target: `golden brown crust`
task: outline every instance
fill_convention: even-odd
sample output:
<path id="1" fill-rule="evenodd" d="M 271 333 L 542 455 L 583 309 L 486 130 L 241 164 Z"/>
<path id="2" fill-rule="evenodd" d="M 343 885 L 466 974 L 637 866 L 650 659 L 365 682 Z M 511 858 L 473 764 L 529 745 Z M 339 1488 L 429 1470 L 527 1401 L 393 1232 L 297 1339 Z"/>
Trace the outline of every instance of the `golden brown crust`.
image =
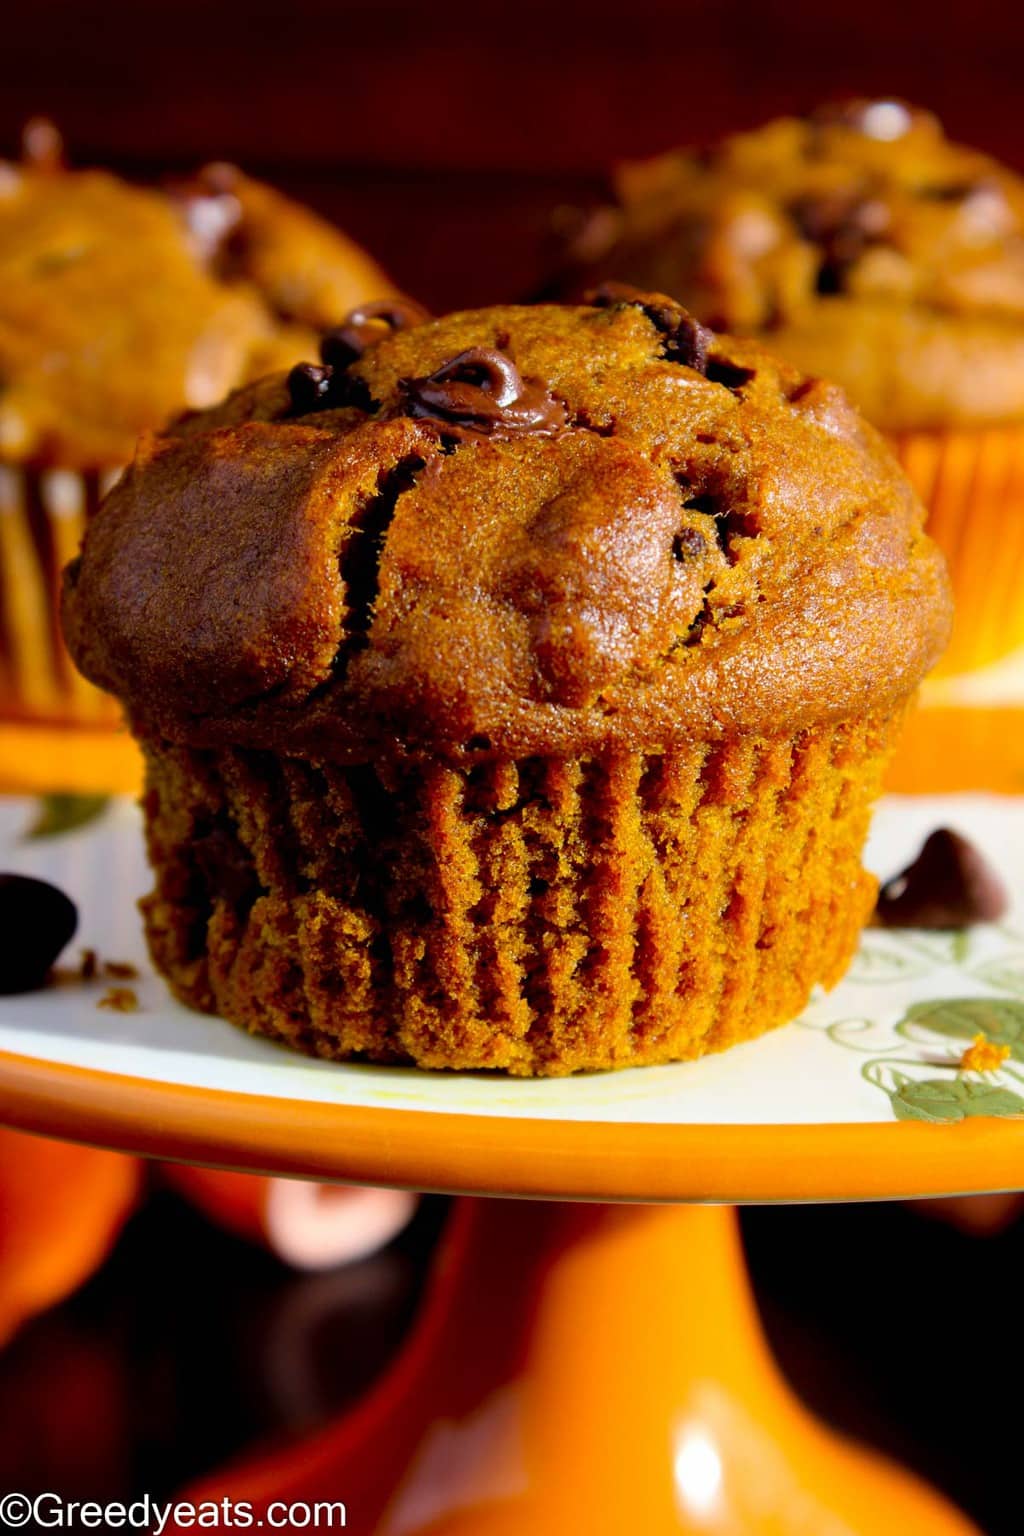
<path id="1" fill-rule="evenodd" d="M 317 332 L 358 300 L 393 292 L 392 285 L 366 255 L 320 219 L 239 173 L 220 170 L 215 189 L 207 176 L 185 188 L 157 190 L 132 186 L 102 171 L 67 171 L 54 163 L 0 164 L 0 457 L 9 462 L 78 469 L 114 466 L 129 460 L 139 433 L 160 426 L 179 410 L 210 406 L 242 382 L 310 355 Z"/>
<path id="2" fill-rule="evenodd" d="M 602 210 L 582 236 L 578 253 L 590 275 L 619 278 L 672 293 L 709 324 L 763 337 L 765 344 L 803 369 L 836 378 L 875 424 L 889 430 L 1024 419 L 1024 181 L 986 156 L 947 141 L 933 116 L 897 102 L 851 102 L 804 119 L 782 118 L 754 132 L 733 135 L 707 152 L 677 151 L 646 163 L 621 166 L 617 174 L 618 210 Z"/>
<path id="3" fill-rule="evenodd" d="M 280 380 L 243 391 L 224 407 L 148 447 L 94 521 L 67 587 L 64 624 L 73 656 L 88 677 L 121 696 L 139 729 L 196 745 L 257 747 L 343 762 L 427 749 L 457 760 L 480 754 L 577 753 L 616 744 L 650 751 L 685 738 L 787 733 L 892 707 L 911 693 L 946 641 L 950 607 L 942 561 L 921 530 L 921 509 L 885 448 L 834 388 L 807 380 L 748 344 L 712 337 L 707 365 L 676 360 L 686 313 L 658 297 L 594 307 L 507 308 L 460 314 L 393 334 L 367 350 L 344 377 L 343 407 L 294 418 Z M 543 429 L 473 430 L 453 420 L 412 419 L 428 378 L 461 353 L 497 348 L 513 363 Z"/>

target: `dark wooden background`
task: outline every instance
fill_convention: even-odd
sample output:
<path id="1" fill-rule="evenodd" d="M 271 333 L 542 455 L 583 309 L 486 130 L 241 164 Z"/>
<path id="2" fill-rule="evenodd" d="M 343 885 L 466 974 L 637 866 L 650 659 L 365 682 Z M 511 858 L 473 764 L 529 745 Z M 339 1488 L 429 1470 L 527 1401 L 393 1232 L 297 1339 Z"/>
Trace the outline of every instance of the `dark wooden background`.
<path id="1" fill-rule="evenodd" d="M 0 18 L 0 151 L 13 151 L 25 118 L 48 113 L 62 126 L 72 158 L 146 176 L 224 157 L 271 178 L 338 220 L 375 252 L 397 279 L 435 309 L 518 296 L 534 289 L 545 273 L 551 213 L 601 196 L 607 162 L 713 136 L 841 94 L 900 94 L 938 110 L 951 132 L 1024 168 L 1024 5 L 977 0 L 671 4 L 669 0 L 592 0 L 584 5 L 498 0 L 384 0 L 359 6 L 335 0 L 247 0 L 246 4 L 7 0 Z M 898 1207 L 750 1212 L 745 1222 L 755 1278 L 779 1356 L 807 1399 L 835 1422 L 908 1460 L 971 1508 L 990 1535 L 1019 1533 L 1015 1417 L 1004 1392 L 1018 1378 L 1023 1350 L 1011 1301 L 1024 1273 L 1024 1229 L 979 1245 Z M 108 1267 L 76 1301 L 34 1324 L 0 1359 L 0 1419 L 20 1430 L 3 1438 L 0 1483 L 113 1498 L 144 1489 L 166 1492 L 254 1438 L 296 1429 L 275 1399 L 264 1356 L 278 1310 L 309 1285 L 201 1226 L 166 1200 L 136 1219 Z M 407 1322 L 437 1224 L 430 1214 L 395 1250 L 338 1280 L 319 1418 L 353 1395 L 393 1349 Z"/>
<path id="2" fill-rule="evenodd" d="M 13 148 L 23 119 L 41 111 L 57 119 L 78 162 L 105 161 L 142 174 L 214 157 L 234 159 L 305 197 L 368 243 L 405 286 L 436 308 L 520 295 L 537 285 L 545 267 L 545 234 L 552 208 L 601 195 L 605 165 L 618 156 L 643 155 L 846 93 L 899 94 L 934 107 L 957 135 L 1024 167 L 1024 129 L 1019 108 L 1024 51 L 1024 7 L 993 0 L 863 0 L 847 7 L 828 0 L 788 0 L 784 3 L 589 0 L 585 5 L 538 0 L 430 0 L 347 4 L 340 0 L 250 0 L 246 5 L 181 0 L 177 4 L 7 2 L 0 31 L 0 147 Z"/>

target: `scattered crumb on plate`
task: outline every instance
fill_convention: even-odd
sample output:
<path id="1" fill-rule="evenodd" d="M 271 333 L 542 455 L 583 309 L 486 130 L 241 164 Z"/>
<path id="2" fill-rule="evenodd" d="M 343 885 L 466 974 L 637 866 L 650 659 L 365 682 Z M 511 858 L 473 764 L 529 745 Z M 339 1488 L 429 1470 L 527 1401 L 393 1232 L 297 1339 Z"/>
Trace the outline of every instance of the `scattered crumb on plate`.
<path id="1" fill-rule="evenodd" d="M 127 987 L 110 987 L 97 1003 L 97 1007 L 108 1009 L 112 1011 L 126 1013 L 137 1011 L 139 1007 L 138 997 L 134 989 Z"/>

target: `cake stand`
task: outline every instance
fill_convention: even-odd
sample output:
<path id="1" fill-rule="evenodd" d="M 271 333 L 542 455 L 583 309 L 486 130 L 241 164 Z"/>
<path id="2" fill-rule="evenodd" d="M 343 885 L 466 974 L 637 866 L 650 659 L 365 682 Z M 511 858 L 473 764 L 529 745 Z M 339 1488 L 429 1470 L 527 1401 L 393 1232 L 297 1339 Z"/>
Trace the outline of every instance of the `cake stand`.
<path id="1" fill-rule="evenodd" d="M 727 1536 L 950 1536 L 973 1529 L 933 1493 L 877 1456 L 836 1439 L 805 1412 L 780 1378 L 759 1329 L 730 1204 L 741 1201 L 862 1199 L 1004 1190 L 1024 1186 L 1024 798 L 1006 795 L 891 796 L 878 811 L 868 861 L 882 873 L 900 869 L 928 831 L 943 823 L 965 832 L 994 858 L 1016 888 L 1009 920 L 961 934 L 867 932 L 847 980 L 788 1027 L 699 1063 L 556 1081 L 528 1082 L 314 1062 L 177 1007 L 146 965 L 133 899 L 146 885 L 135 809 L 114 800 L 92 822 L 57 836 L 26 838 L 32 803 L 0 800 L 1 865 L 55 879 L 80 903 L 83 945 L 138 968 L 136 1012 L 97 1007 L 109 983 L 67 976 L 39 994 L 0 1000 L 0 1120 L 22 1129 L 149 1154 L 259 1171 L 459 1193 L 420 1318 L 397 1361 L 356 1411 L 309 1441 L 190 1489 L 191 1500 L 213 1503 L 250 1501 L 266 1524 L 326 1525 L 313 1505 L 345 1503 L 347 1530 L 379 1536 L 518 1536 L 529 1533 L 712 1533 Z M 977 1033 L 1010 1049 L 997 1070 L 975 1071 L 962 1060 Z"/>

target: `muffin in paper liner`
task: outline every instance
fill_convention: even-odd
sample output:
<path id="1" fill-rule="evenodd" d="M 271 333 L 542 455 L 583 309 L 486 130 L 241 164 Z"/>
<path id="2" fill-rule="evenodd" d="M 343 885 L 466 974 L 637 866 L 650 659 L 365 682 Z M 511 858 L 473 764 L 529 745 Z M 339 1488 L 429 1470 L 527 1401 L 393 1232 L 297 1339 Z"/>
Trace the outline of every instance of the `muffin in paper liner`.
<path id="1" fill-rule="evenodd" d="M 0 464 L 0 717 L 8 720 L 101 727 L 115 726 L 122 717 L 117 702 L 87 682 L 72 664 L 61 635 L 58 612 L 61 571 L 79 550 L 87 519 L 121 470 L 88 473 L 72 470 L 40 470 Z"/>
<path id="2" fill-rule="evenodd" d="M 928 531 L 945 555 L 953 587 L 955 609 L 952 641 L 934 673 L 939 676 L 972 672 L 1024 647 L 1024 424 L 942 431 L 919 431 L 890 437 L 892 448 L 926 507 Z"/>
<path id="3" fill-rule="evenodd" d="M 853 99 L 728 136 L 703 150 L 684 148 L 614 169 L 618 205 L 598 210 L 582 226 L 558 288 L 578 292 L 599 280 L 616 279 L 669 291 L 705 322 L 752 336 L 805 372 L 834 379 L 890 441 L 929 511 L 929 530 L 950 563 L 957 615 L 952 644 L 939 669 L 942 675 L 975 672 L 1024 644 L 1024 179 L 989 156 L 948 139 L 933 114 L 897 100 Z"/>
<path id="4" fill-rule="evenodd" d="M 391 774 L 241 751 L 216 753 L 149 744 L 144 805 L 156 889 L 142 904 L 155 961 L 180 1000 L 320 1056 L 549 1075 L 690 1058 L 750 1038 L 798 1014 L 816 983 L 834 984 L 848 965 L 876 888 L 859 863 L 870 812 L 899 722 L 894 716 L 776 739 L 749 739 L 715 748 L 698 742 L 657 756 L 614 750 L 600 757 L 502 760 L 466 771 L 426 758 Z"/>
<path id="5" fill-rule="evenodd" d="M 182 1001 L 320 1056 L 547 1075 L 683 1059 L 745 1040 L 798 1013 L 815 984 L 833 985 L 849 960 L 875 891 L 859 860 L 871 807 L 909 701 L 948 636 L 949 599 L 942 559 L 922 530 L 922 510 L 888 450 L 834 388 L 810 381 L 749 345 L 708 333 L 663 295 L 631 294 L 590 306 L 501 307 L 411 326 L 346 327 L 332 361 L 254 386 L 148 444 L 95 518 L 65 582 L 64 623 L 75 662 L 122 700 L 148 766 L 143 808 L 155 889 L 143 904 L 152 957 Z"/>
<path id="6" fill-rule="evenodd" d="M 394 288 L 366 254 L 318 217 L 229 166 L 208 166 L 188 182 L 156 188 L 131 185 L 101 170 L 68 170 L 55 129 L 37 121 L 26 129 L 22 161 L 0 161 L 0 718 L 21 725 L 110 729 L 119 723 L 121 710 L 84 681 L 69 662 L 60 637 L 57 597 L 61 569 L 77 552 L 85 524 L 111 482 L 131 459 L 138 437 L 186 409 L 212 405 L 234 386 L 310 354 L 319 333 L 359 300 L 385 298 Z"/>

